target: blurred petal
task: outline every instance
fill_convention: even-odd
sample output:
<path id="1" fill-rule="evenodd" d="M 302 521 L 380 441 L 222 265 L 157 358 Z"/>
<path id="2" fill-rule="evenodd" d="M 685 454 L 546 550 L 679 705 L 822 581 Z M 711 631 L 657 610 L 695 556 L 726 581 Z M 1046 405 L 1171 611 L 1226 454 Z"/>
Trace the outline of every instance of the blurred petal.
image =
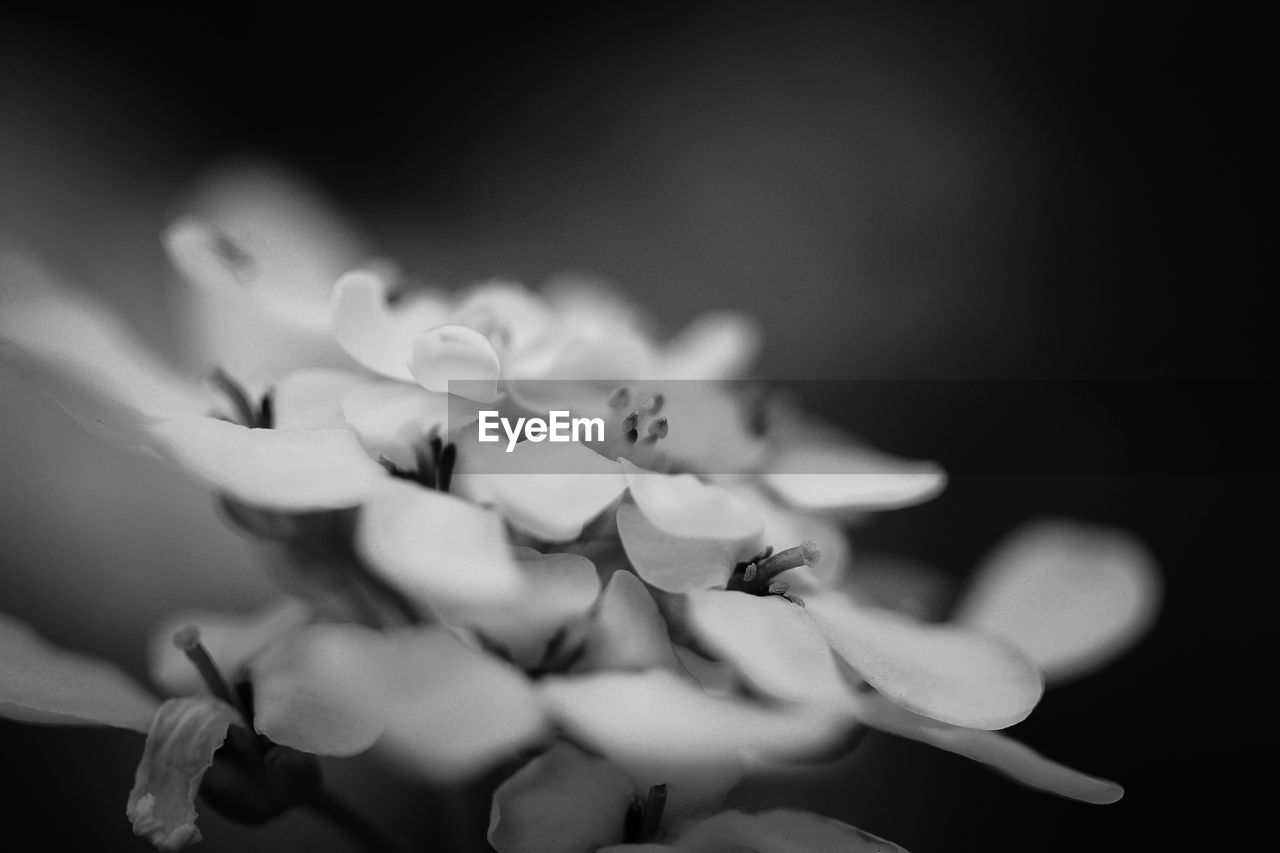
<path id="1" fill-rule="evenodd" d="M 233 676 L 247 660 L 277 638 L 306 623 L 310 611 L 301 603 L 294 600 L 283 600 L 257 613 L 241 614 L 202 612 L 179 612 L 168 617 L 153 630 L 148 647 L 151 680 L 171 694 L 192 694 L 206 691 L 205 683 L 182 651 L 175 647 L 172 636 L 180 629 L 192 625 L 200 628 L 200 640 L 222 672 Z"/>
<path id="2" fill-rule="evenodd" d="M 806 597 L 806 607 L 834 649 L 870 685 L 904 708 L 937 720 L 974 728 L 997 729 L 1011 725 L 1027 717 L 1044 690 L 1039 672 L 1025 657 L 1001 642 L 975 631 L 949 625 L 922 624 L 890 611 L 858 606 L 837 591 Z"/>
<path id="3" fill-rule="evenodd" d="M 504 352 L 521 350 L 533 343 L 546 332 L 554 317 L 546 300 L 527 288 L 511 282 L 493 281 L 470 288 L 462 294 L 447 323 L 469 327 L 497 344 Z"/>
<path id="4" fill-rule="evenodd" d="M 689 624 L 695 635 L 714 655 L 731 662 L 756 688 L 768 694 L 785 700 L 842 703 L 849 691 L 837 666 L 827 640 L 804 608 L 776 596 L 756 596 L 740 592 L 697 591 L 688 593 L 687 600 Z"/>
<path id="5" fill-rule="evenodd" d="M 356 535 L 356 550 L 384 577 L 429 605 L 444 608 L 474 605 L 493 605 L 514 600 L 523 588 L 523 577 L 512 556 L 500 517 L 454 496 L 429 490 L 408 482 L 388 478 L 370 497 L 361 512 Z"/>
<path id="6" fill-rule="evenodd" d="M 380 375 L 408 382 L 415 381 L 410 369 L 415 334 L 445 323 L 449 308 L 445 300 L 432 292 L 409 294 L 393 306 L 389 304 L 390 285 L 382 274 L 369 270 L 358 270 L 343 275 L 333 287 L 331 312 L 334 336 L 343 349 L 360 364 Z"/>
<path id="7" fill-rule="evenodd" d="M 1024 527 L 1010 536 L 982 564 L 957 610 L 954 620 L 1002 637 L 1024 652 L 1042 670 L 1047 680 L 1062 680 L 1095 668 L 1129 648 L 1149 627 L 1155 618 L 1161 595 L 1161 583 L 1154 559 L 1139 541 L 1118 530 L 1063 521 L 1043 521 Z"/>
<path id="8" fill-rule="evenodd" d="M 315 192 L 281 172 L 261 167 L 223 170 L 199 188 L 187 205 L 189 213 L 168 229 L 164 240 L 172 261 L 194 285 L 216 291 L 244 292 L 268 309 L 296 323 L 327 327 L 330 290 L 338 276 L 358 261 L 364 251 L 358 238 Z"/>
<path id="9" fill-rule="evenodd" d="M 139 343 L 108 309 L 86 295 L 63 288 L 47 269 L 23 257 L 0 252 L 0 360 L 31 379 L 82 424 L 116 442 L 135 447 L 150 447 L 152 424 L 165 418 L 203 413 L 208 406 L 202 394 L 175 375 Z"/>
<path id="10" fill-rule="evenodd" d="M 480 630 L 488 640 L 496 641 L 523 666 L 533 666 L 538 663 L 555 634 L 571 622 L 581 619 L 591 608 L 600 592 L 600 581 L 594 565 L 587 558 L 568 553 L 542 554 L 527 548 L 516 549 L 517 564 L 521 574 L 521 588 L 515 597 L 495 603 L 484 603 L 443 613 L 445 619 L 452 624 L 460 624 Z"/>
<path id="11" fill-rule="evenodd" d="M 668 634 L 666 623 L 653 599 L 642 582 L 632 573 L 620 569 L 614 572 L 600 598 L 588 628 L 584 645 L 585 651 L 574 667 L 575 672 L 588 672 L 602 670 L 641 670 L 653 668 L 664 668 L 677 671 L 681 668 Z"/>
<path id="12" fill-rule="evenodd" d="M 439 393 L 451 393 L 482 402 L 494 401 L 498 396 L 497 385 L 501 368 L 498 354 L 486 336 L 473 329 L 462 325 L 443 325 L 416 333 L 413 339 L 409 369 L 414 379 L 427 390 Z"/>
<path id="13" fill-rule="evenodd" d="M 651 472 L 637 467 L 626 459 L 620 459 L 620 463 L 633 499 L 649 521 L 659 529 L 674 536 L 730 540 L 746 540 L 756 538 L 762 533 L 763 524 L 754 511 L 726 489 L 702 482 L 690 474 L 669 475 Z"/>
<path id="14" fill-rule="evenodd" d="M 999 772 L 1027 786 L 1091 804 L 1108 804 L 1118 801 L 1123 795 L 1123 788 L 1114 782 L 1087 775 L 1046 758 L 1021 743 L 997 732 L 952 726 L 919 716 L 890 703 L 879 695 L 860 695 L 857 714 L 860 721 L 876 729 L 932 745 L 988 765 Z"/>
<path id="15" fill-rule="evenodd" d="M 414 384 L 387 380 L 367 383 L 352 389 L 342 397 L 340 407 L 346 423 L 357 432 L 363 444 L 370 453 L 385 456 L 393 463 L 409 469 L 416 464 L 415 451 L 427 435 L 437 429 L 443 436 L 452 427 L 460 427 L 467 418 L 460 413 L 467 410 L 460 404 L 460 399 L 427 391 Z"/>
<path id="16" fill-rule="evenodd" d="M 238 720 L 238 713 L 219 700 L 207 696 L 172 699 L 161 705 L 150 728 L 127 803 L 127 812 L 136 835 L 144 836 L 160 850 L 177 850 L 202 840 L 196 824 L 195 799 L 205 773 L 212 764 L 215 753 L 225 740 L 229 727 Z"/>
<path id="17" fill-rule="evenodd" d="M 812 813 L 788 809 L 777 809 L 751 814 L 735 811 L 722 812 L 693 826 L 678 838 L 677 847 L 694 853 L 717 853 L 721 851 L 741 849 L 764 853 L 905 853 L 903 848 L 844 823 Z"/>
<path id="18" fill-rule="evenodd" d="M 58 649 L 48 644 L 27 626 L 6 616 L 0 617 L 0 717 L 31 723 L 54 724 L 100 724 L 147 732 L 157 705 L 156 700 L 113 664 Z"/>
<path id="19" fill-rule="evenodd" d="M 497 443 L 470 443 L 460 449 L 453 481 L 455 491 L 478 502 L 496 506 L 503 516 L 516 527 L 547 541 L 562 542 L 578 537 L 586 523 L 598 516 L 617 499 L 627 485 L 616 464 L 577 442 L 553 443 L 519 442 L 509 454 L 503 440 Z"/>
<path id="20" fill-rule="evenodd" d="M 936 496 L 946 484 L 946 475 L 936 463 L 904 460 L 864 446 L 815 443 L 786 447 L 781 450 L 764 476 L 765 483 L 788 503 L 802 510 L 861 510 L 892 509 L 917 504 Z"/>
<path id="21" fill-rule="evenodd" d="M 739 378 L 749 369 L 761 350 L 763 336 L 759 323 L 749 316 L 735 312 L 724 311 L 700 315 L 666 345 L 661 362 L 660 373 L 665 378 L 684 380 L 726 380 Z"/>
<path id="22" fill-rule="evenodd" d="M 635 794 L 632 784 L 625 774 L 603 759 L 589 756 L 570 744 L 559 742 L 544 754 L 532 760 L 499 786 L 494 794 L 487 840 L 500 853 L 595 853 L 599 848 L 623 838 L 626 816 Z"/>
<path id="23" fill-rule="evenodd" d="M 629 560 L 646 583 L 664 590 L 677 593 L 722 586 L 728 581 L 738 560 L 751 556 L 756 550 L 754 545 L 743 546 L 723 539 L 680 538 L 658 529 L 637 506 L 623 503 L 617 510 L 617 523 L 619 535 Z"/>
<path id="24" fill-rule="evenodd" d="M 618 763 L 636 781 L 638 789 L 684 780 L 722 779 L 741 771 L 742 762 L 753 758 L 778 759 L 805 757 L 829 745 L 846 726 L 846 720 L 833 715 L 812 712 L 798 706 L 771 707 L 739 699 L 709 695 L 694 681 L 662 669 L 637 673 L 603 673 L 565 678 L 553 677 L 541 681 L 541 692 L 549 712 L 572 739 Z"/>
<path id="25" fill-rule="evenodd" d="M 768 450 L 768 443 L 752 429 L 741 401 L 731 393 L 727 387 L 715 382 L 673 381 L 659 384 L 653 391 L 662 393 L 664 401 L 662 412 L 670 424 L 670 431 L 658 444 L 662 452 L 688 469 L 705 473 L 724 474 L 758 471 L 764 464 Z M 642 394 L 648 391 L 641 383 L 639 390 Z"/>
<path id="26" fill-rule="evenodd" d="M 282 430 L 307 429 L 350 429 L 343 412 L 343 400 L 350 390 L 362 388 L 370 382 L 368 376 L 350 371 L 331 368 L 297 370 L 290 373 L 277 382 L 272 390 L 274 417 L 273 427 Z"/>
<path id="27" fill-rule="evenodd" d="M 386 479 L 386 471 L 369 457 L 354 433 L 347 430 L 295 430 L 253 429 L 207 417 L 189 417 L 171 420 L 154 427 L 156 449 L 167 461 L 216 491 L 254 507 L 298 511 L 345 508 L 359 504 Z"/>

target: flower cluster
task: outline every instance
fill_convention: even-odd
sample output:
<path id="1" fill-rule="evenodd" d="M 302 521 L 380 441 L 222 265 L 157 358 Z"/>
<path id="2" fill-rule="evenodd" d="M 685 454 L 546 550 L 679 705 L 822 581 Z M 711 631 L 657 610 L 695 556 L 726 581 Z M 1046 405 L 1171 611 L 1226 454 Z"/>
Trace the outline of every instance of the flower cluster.
<path id="1" fill-rule="evenodd" d="M 725 812 L 726 793 L 752 769 L 836 757 L 870 727 L 980 760 L 1023 784 L 1090 803 L 1117 801 L 1121 787 L 1057 764 L 998 732 L 1030 714 L 1047 683 L 1075 675 L 1122 651 L 1149 623 L 1158 579 L 1147 553 L 1125 534 L 1067 522 L 1043 522 L 1018 532 L 983 564 L 949 620 L 911 606 L 910 584 L 864 586 L 840 523 L 851 516 L 924 502 L 946 485 L 938 465 L 893 458 L 732 384 L 750 369 L 760 333 L 748 319 L 729 313 L 703 317 L 671 340 L 658 340 L 640 311 L 606 290 L 566 283 L 537 292 L 499 281 L 448 294 L 422 285 L 387 261 L 367 255 L 350 230 L 298 188 L 270 175 L 236 173 L 206 190 L 164 236 L 168 253 L 199 308 L 191 339 L 217 368 L 204 385 L 189 382 L 129 339 L 107 309 L 63 284 L 42 262 L 11 251 L 0 255 L 0 354 L 93 430 L 167 462 L 211 489 L 234 525 L 260 542 L 289 594 L 258 614 L 181 613 L 158 628 L 150 653 L 158 699 L 108 664 L 50 647 L 19 622 L 1 619 L 0 714 L 20 721 L 129 727 L 147 735 L 127 809 L 135 832 L 170 850 L 197 840 L 195 796 L 234 819 L 256 824 L 290 808 L 327 802 L 316 756 L 348 756 L 374 749 L 416 775 L 455 782 L 499 766 L 516 769 L 494 794 L 489 842 L 502 853 L 743 849 L 768 851 L 898 850 L 854 827 L 799 811 Z M 479 441 L 474 423 L 481 408 L 528 417 L 557 409 L 602 418 L 606 435 L 579 442 L 520 442 L 511 449 Z"/>

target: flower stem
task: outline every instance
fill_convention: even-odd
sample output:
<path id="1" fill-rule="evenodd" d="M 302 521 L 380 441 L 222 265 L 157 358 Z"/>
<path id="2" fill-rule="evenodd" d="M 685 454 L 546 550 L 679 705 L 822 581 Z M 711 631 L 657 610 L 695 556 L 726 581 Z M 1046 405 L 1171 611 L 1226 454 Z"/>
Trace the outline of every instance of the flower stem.
<path id="1" fill-rule="evenodd" d="M 307 806 L 313 813 L 327 821 L 358 846 L 369 853 L 399 853 L 407 849 L 400 841 L 389 834 L 367 817 L 359 812 L 329 791 L 322 790 Z"/>

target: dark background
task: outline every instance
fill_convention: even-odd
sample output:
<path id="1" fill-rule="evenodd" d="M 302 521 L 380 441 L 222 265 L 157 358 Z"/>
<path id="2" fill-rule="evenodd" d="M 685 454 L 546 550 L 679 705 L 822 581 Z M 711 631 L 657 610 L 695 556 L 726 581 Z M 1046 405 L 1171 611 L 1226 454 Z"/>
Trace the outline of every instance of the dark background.
<path id="1" fill-rule="evenodd" d="M 534 284 L 561 268 L 587 269 L 618 282 L 671 330 L 703 309 L 735 305 L 761 316 L 770 332 L 761 372 L 772 379 L 1098 380 L 1054 385 L 1030 412 L 1026 385 L 944 383 L 951 390 L 840 396 L 808 388 L 808 404 L 895 452 L 937 458 L 958 474 L 939 501 L 884 517 L 854 535 L 860 550 L 901 552 L 961 576 L 1008 529 L 1046 512 L 1123 525 L 1147 540 L 1166 572 L 1166 609 L 1150 638 L 1108 670 L 1052 693 L 1016 734 L 1053 757 L 1126 784 L 1124 801 L 1094 808 L 1024 791 L 962 759 L 873 735 L 850 766 L 748 793 L 751 802 L 798 803 L 850 821 L 915 850 L 1144 850 L 1175 841 L 1220 850 L 1245 835 L 1274 794 L 1273 660 L 1275 463 L 1261 404 L 1272 396 L 1271 321 L 1262 272 L 1261 130 L 1274 96 L 1262 92 L 1261 23 L 1238 11 L 1181 4 L 794 5 L 626 4 L 420 7 L 404 17 L 361 5 L 271 17 L 258 8 L 208 5 L 145 14 L 116 7 L 87 16 L 8 13 L 0 28 L 0 203 L 9 217 L 55 222 L 90 245 L 89 278 L 154 346 L 171 352 L 157 234 L 180 191 L 206 166 L 229 156 L 270 156 L 318 182 L 386 249 L 448 284 L 504 273 Z M 213 525 L 206 497 L 160 470 L 95 445 L 34 392 L 1 376 L 0 605 L 62 643 L 108 655 L 140 674 L 146 627 L 173 606 L 248 607 L 268 595 L 243 543 Z M 5 823 L 60 849 L 146 849 L 130 837 L 122 810 L 139 744 L 130 734 L 24 728 L 0 724 Z M 355 761 L 333 768 L 341 787 L 376 813 L 415 820 L 422 839 L 464 836 L 441 825 L 440 792 L 388 789 L 384 772 Z M 256 832 L 207 818 L 207 849 L 324 848 L 323 828 L 300 816 Z"/>

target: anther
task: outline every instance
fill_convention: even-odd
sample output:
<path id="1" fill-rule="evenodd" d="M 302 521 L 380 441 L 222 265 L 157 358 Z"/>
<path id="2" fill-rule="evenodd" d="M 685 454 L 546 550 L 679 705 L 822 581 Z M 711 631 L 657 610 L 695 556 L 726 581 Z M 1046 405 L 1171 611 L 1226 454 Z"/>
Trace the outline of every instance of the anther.
<path id="1" fill-rule="evenodd" d="M 649 421 L 646 430 L 648 439 L 655 441 L 666 437 L 669 431 L 668 419 L 664 416 L 660 416 Z"/>
<path id="2" fill-rule="evenodd" d="M 786 581 L 777 580 L 771 583 L 767 589 L 767 594 L 781 597 L 790 602 L 800 607 L 806 606 L 802 598 L 791 593 L 789 585 Z"/>
<path id="3" fill-rule="evenodd" d="M 238 698 L 232 691 L 220 672 L 207 649 L 201 641 L 200 629 L 194 625 L 188 625 L 175 632 L 172 638 L 173 643 L 191 662 L 213 695 L 244 713 L 244 710 Z"/>
<path id="4" fill-rule="evenodd" d="M 624 409 L 630 407 L 631 397 L 629 388 L 625 386 L 620 386 L 613 390 L 608 400 L 608 404 L 611 409 L 618 410 Z"/>

